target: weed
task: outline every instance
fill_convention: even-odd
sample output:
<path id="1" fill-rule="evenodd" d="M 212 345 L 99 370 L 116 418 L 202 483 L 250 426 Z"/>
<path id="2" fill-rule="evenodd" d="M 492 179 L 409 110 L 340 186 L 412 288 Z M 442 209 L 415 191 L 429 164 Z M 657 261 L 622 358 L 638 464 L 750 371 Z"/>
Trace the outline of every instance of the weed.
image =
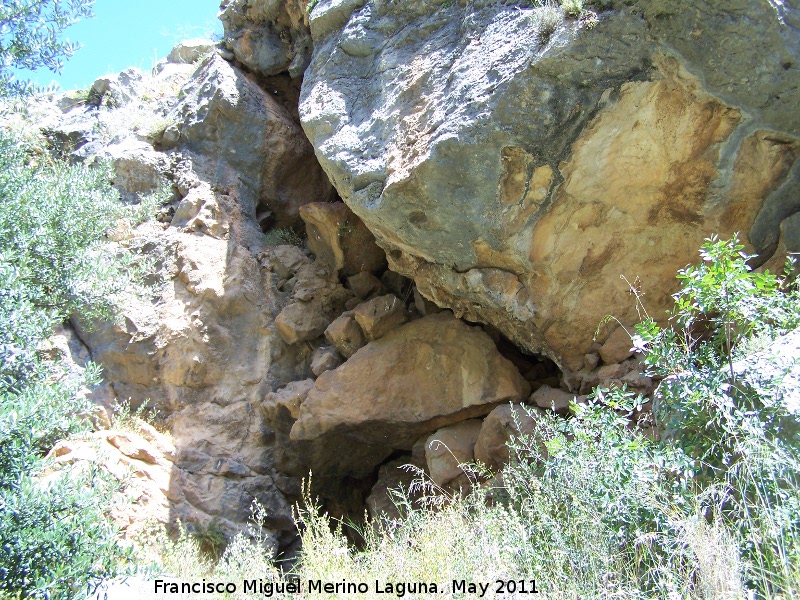
<path id="1" fill-rule="evenodd" d="M 264 241 L 268 246 L 291 245 L 301 248 L 305 248 L 305 239 L 292 229 L 290 228 L 279 228 L 277 229 L 272 229 L 264 234 Z"/>

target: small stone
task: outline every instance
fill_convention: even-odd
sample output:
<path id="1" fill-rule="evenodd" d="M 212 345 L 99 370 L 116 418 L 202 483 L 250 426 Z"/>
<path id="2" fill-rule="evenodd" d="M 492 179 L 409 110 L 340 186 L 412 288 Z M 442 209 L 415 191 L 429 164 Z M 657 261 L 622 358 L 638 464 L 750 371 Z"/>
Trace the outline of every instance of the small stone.
<path id="1" fill-rule="evenodd" d="M 428 437 L 425 448 L 425 455 L 431 479 L 439 486 L 464 487 L 469 486 L 469 479 L 464 470 L 460 465 L 471 462 L 475 459 L 474 451 L 475 445 L 484 422 L 479 419 L 471 419 L 442 428 Z"/>
<path id="2" fill-rule="evenodd" d="M 605 364 L 608 365 L 620 363 L 632 355 L 632 341 L 630 336 L 624 327 L 618 326 L 611 334 L 599 350 L 599 354 Z"/>
<path id="3" fill-rule="evenodd" d="M 590 352 L 585 355 L 584 362 L 584 367 L 589 370 L 596 368 L 599 363 L 600 357 L 598 353 L 594 352 Z"/>
<path id="4" fill-rule="evenodd" d="M 380 292 L 383 286 L 380 280 L 368 271 L 361 271 L 361 272 L 348 278 L 347 285 L 352 292 L 361 300 L 365 300 L 372 295 Z"/>
<path id="5" fill-rule="evenodd" d="M 597 374 L 598 384 L 613 379 L 617 379 L 623 376 L 626 371 L 624 366 L 619 364 L 608 364 L 598 369 Z"/>
<path id="6" fill-rule="evenodd" d="M 368 340 L 372 341 L 381 337 L 389 331 L 406 322 L 407 318 L 404 305 L 395 295 L 390 294 L 378 297 L 361 304 L 354 309 L 353 313 L 356 320 L 365 334 Z"/>
<path id="7" fill-rule="evenodd" d="M 347 311 L 331 323 L 325 331 L 325 337 L 346 359 L 351 357 L 355 352 L 366 344 L 366 340 L 363 332 L 353 315 L 353 311 Z"/>
<path id="8" fill-rule="evenodd" d="M 286 343 L 293 344 L 314 339 L 323 334 L 330 323 L 330 319 L 325 313 L 321 302 L 298 302 L 287 305 L 274 320 L 275 328 Z"/>
<path id="9" fill-rule="evenodd" d="M 531 395 L 530 401 L 534 403 L 539 407 L 544 409 L 553 410 L 561 414 L 565 414 L 569 412 L 570 403 L 575 400 L 576 395 L 548 385 L 543 385 Z"/>
<path id="10" fill-rule="evenodd" d="M 313 388 L 314 384 L 314 380 L 310 379 L 292 382 L 275 392 L 271 392 L 265 395 L 264 399 L 260 406 L 261 413 L 269 423 L 274 423 L 288 415 L 292 420 L 297 419 L 302 402 L 306 399 L 309 390 Z"/>
<path id="11" fill-rule="evenodd" d="M 527 409 L 519 405 L 504 404 L 494 409 L 484 420 L 476 442 L 474 451 L 475 459 L 483 464 L 494 472 L 498 471 L 507 464 L 510 458 L 508 444 L 512 436 L 528 435 L 534 430 L 536 423 L 536 412 L 532 409 Z"/>
<path id="12" fill-rule="evenodd" d="M 393 490 L 402 490 L 412 502 L 420 494 L 411 494 L 410 489 L 414 480 L 420 478 L 420 472 L 406 465 L 411 465 L 421 470 L 425 467 L 424 459 L 420 461 L 406 455 L 406 456 L 395 459 L 381 466 L 379 470 L 378 479 L 366 501 L 370 516 L 374 518 L 380 516 L 391 519 L 399 518 L 400 514 L 395 503 Z"/>
<path id="13" fill-rule="evenodd" d="M 434 314 L 443 310 L 438 306 L 424 297 L 415 286 L 413 292 L 414 304 L 418 312 L 423 316 Z"/>
<path id="14" fill-rule="evenodd" d="M 335 349 L 323 346 L 315 350 L 312 356 L 311 369 L 315 376 L 319 376 L 326 371 L 334 369 L 343 363 L 341 357 Z"/>

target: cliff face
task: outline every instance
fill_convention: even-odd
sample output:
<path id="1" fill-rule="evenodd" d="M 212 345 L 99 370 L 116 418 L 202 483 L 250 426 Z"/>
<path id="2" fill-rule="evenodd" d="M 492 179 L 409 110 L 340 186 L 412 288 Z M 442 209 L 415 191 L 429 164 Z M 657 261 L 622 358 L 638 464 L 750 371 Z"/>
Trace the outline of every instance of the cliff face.
<path id="1" fill-rule="evenodd" d="M 778 264 L 787 251 L 800 250 L 798 182 L 800 11 L 793 2 L 713 0 L 594 2 L 594 10 L 570 19 L 552 8 L 531 8 L 529 2 L 426 0 L 320 0 L 308 14 L 305 0 L 229 0 L 221 6 L 226 38 L 219 46 L 178 47 L 149 79 L 131 71 L 96 82 L 88 104 L 59 99 L 34 118 L 55 149 L 75 160 L 111 159 L 117 186 L 128 203 L 165 184 L 173 195 L 155 222 L 108 234 L 123 248 L 146 257 L 155 291 L 152 300 L 129 305 L 114 323 L 74 324 L 95 361 L 101 362 L 116 398 L 156 408 L 171 440 L 148 433 L 128 440 L 102 434 L 126 464 L 151 455 L 138 469 L 154 482 L 147 493 L 162 520 L 234 532 L 244 526 L 253 499 L 267 507 L 276 545 L 289 545 L 294 535 L 290 507 L 307 472 L 333 512 L 373 510 L 391 510 L 384 491 L 404 478 L 394 466 L 409 462 L 425 468 L 438 485 L 456 487 L 465 482 L 451 456 L 502 467 L 509 430 L 531 430 L 533 419 L 506 405 L 510 401 L 567 413 L 571 399 L 601 382 L 623 383 L 649 394 L 654 383 L 639 373 L 623 328 L 597 327 L 609 313 L 628 326 L 638 320 L 626 280 L 642 288 L 650 315 L 661 316 L 675 287 L 675 271 L 693 260 L 705 236 L 738 232 L 762 258 Z M 446 439 L 454 455 L 437 452 L 437 439 Z M 284 245 L 305 229 L 306 244 Z M 61 461 L 82 455 L 62 447 Z"/>
<path id="2" fill-rule="evenodd" d="M 413 278 L 422 295 L 472 322 L 491 323 L 526 351 L 546 354 L 568 371 L 584 369 L 598 323 L 610 313 L 629 326 L 637 317 L 622 275 L 643 285 L 651 314 L 662 314 L 674 285 L 674 272 L 693 260 L 697 248 L 708 234 L 741 232 L 765 260 L 776 249 L 781 222 L 800 208 L 794 196 L 797 180 L 798 13 L 793 4 L 762 1 L 602 2 L 595 19 L 549 21 L 549 9 L 502 2 L 402 2 L 321 0 L 310 14 L 314 53 L 303 83 L 300 111 L 302 124 L 340 196 L 375 234 L 394 270 Z M 787 232 L 786 247 L 797 248 L 800 241 Z M 601 344 L 613 332 L 600 330 Z"/>

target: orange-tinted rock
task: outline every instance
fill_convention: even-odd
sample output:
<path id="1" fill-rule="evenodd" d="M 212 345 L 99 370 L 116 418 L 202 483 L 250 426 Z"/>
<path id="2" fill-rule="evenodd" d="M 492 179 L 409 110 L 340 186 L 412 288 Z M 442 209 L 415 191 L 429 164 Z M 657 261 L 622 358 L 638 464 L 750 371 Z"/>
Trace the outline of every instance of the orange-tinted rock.
<path id="1" fill-rule="evenodd" d="M 509 462 L 509 452 L 508 443 L 513 436 L 528 435 L 534 430 L 536 423 L 536 409 L 518 405 L 505 404 L 496 408 L 484 419 L 483 424 L 476 442 L 474 451 L 475 459 L 496 472 Z"/>
<path id="2" fill-rule="evenodd" d="M 404 305 L 395 295 L 390 294 L 372 299 L 359 305 L 353 310 L 353 315 L 368 340 L 372 341 L 381 337 L 389 331 L 406 322 L 407 318 Z"/>
<path id="3" fill-rule="evenodd" d="M 630 336 L 624 327 L 618 326 L 603 344 L 598 351 L 601 358 L 606 365 L 620 363 L 630 357 L 633 353 L 632 349 L 633 343 Z"/>
<path id="4" fill-rule="evenodd" d="M 332 272 L 340 272 L 345 276 L 351 276 L 363 271 L 376 272 L 383 270 L 386 265 L 385 252 L 377 246 L 373 235 L 345 204 L 340 202 L 330 203 L 312 202 L 300 208 L 300 215 L 306 224 L 308 247 L 314 254 L 317 260 Z"/>
<path id="5" fill-rule="evenodd" d="M 334 320 L 325 331 L 325 336 L 329 342 L 335 346 L 339 353 L 347 359 L 367 343 L 362 330 L 351 311 L 347 311 Z"/>
<path id="6" fill-rule="evenodd" d="M 300 408 L 300 415 L 291 432 L 291 440 L 348 440 L 352 446 L 372 445 L 377 448 L 409 449 L 420 436 L 444 426 L 488 413 L 497 403 L 520 400 L 526 385 L 514 365 L 501 356 L 488 335 L 478 328 L 468 326 L 448 313 L 440 313 L 403 325 L 362 348 L 340 367 L 322 374 Z M 348 453 L 331 445 L 329 454 L 336 455 L 334 465 L 327 465 L 341 473 L 363 472 L 369 465 L 354 462 Z"/>

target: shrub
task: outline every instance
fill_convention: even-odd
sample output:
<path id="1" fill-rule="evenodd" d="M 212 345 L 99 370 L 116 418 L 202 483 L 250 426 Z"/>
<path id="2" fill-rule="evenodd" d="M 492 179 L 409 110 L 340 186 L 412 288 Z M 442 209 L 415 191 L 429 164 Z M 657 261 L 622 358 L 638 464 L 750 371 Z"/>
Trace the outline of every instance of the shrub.
<path id="1" fill-rule="evenodd" d="M 306 240 L 291 228 L 278 228 L 276 229 L 272 229 L 264 234 L 264 243 L 269 246 L 288 245 L 292 245 L 304 249 L 306 246 Z"/>
<path id="2" fill-rule="evenodd" d="M 644 351 L 645 363 L 653 374 L 666 376 L 656 395 L 656 415 L 669 443 L 684 450 L 691 459 L 693 482 L 701 511 L 707 515 L 715 512 L 738 547 L 744 563 L 742 568 L 747 585 L 765 597 L 800 590 L 800 487 L 797 473 L 800 466 L 800 414 L 785 402 L 781 373 L 769 368 L 770 356 L 744 358 L 745 354 L 800 325 L 800 293 L 789 262 L 781 279 L 768 272 L 753 272 L 737 238 L 722 240 L 710 237 L 701 249 L 702 264 L 684 268 L 677 276 L 684 286 L 676 295 L 668 326 L 661 328 L 650 317 L 636 327 L 635 345 Z"/>
<path id="3" fill-rule="evenodd" d="M 0 595 L 27 598 L 67 598 L 85 591 L 87 584 L 112 570 L 113 562 L 121 556 L 115 544 L 113 531 L 103 516 L 103 507 L 111 490 L 95 475 L 86 475 L 67 469 L 42 479 L 46 465 L 43 457 L 58 439 L 87 429 L 88 403 L 80 392 L 82 386 L 97 381 L 100 370 L 90 366 L 81 377 L 69 376 L 54 362 L 42 356 L 38 346 L 56 324 L 75 314 L 86 320 L 112 315 L 116 302 L 127 294 L 136 274 L 124 253 L 112 251 L 102 240 L 107 229 L 126 213 L 108 184 L 108 170 L 66 165 L 36 153 L 0 130 L 0 374 L 0 582 Z"/>
<path id="4" fill-rule="evenodd" d="M 0 4 L 0 96 L 29 93 L 35 89 L 29 82 L 17 81 L 9 68 L 35 69 L 45 67 L 55 72 L 60 71 L 63 59 L 69 57 L 78 49 L 77 45 L 59 39 L 64 29 L 82 17 L 92 17 L 92 0 L 17 0 Z"/>
<path id="5" fill-rule="evenodd" d="M 743 429 L 760 429 L 765 436 L 777 441 L 779 429 L 784 442 L 796 446 L 800 443 L 797 430 L 789 424 L 796 419 L 781 402 L 780 381 L 762 380 L 745 363 L 733 364 L 744 356 L 741 350 L 752 350 L 755 340 L 770 340 L 800 326 L 800 295 L 787 270 L 783 280 L 768 272 L 754 273 L 746 262 L 753 258 L 742 252 L 743 247 L 735 237 L 728 241 L 709 238 L 701 249 L 702 263 L 696 267 L 689 266 L 679 272 L 678 279 L 684 283 L 682 289 L 674 295 L 676 305 L 669 315 L 670 324 L 662 329 L 651 317 L 637 325 L 634 343 L 644 354 L 645 364 L 653 374 L 668 378 L 660 385 L 657 401 L 659 422 L 670 437 L 678 437 L 677 442 L 698 460 L 719 469 L 735 461 L 737 443 Z"/>

